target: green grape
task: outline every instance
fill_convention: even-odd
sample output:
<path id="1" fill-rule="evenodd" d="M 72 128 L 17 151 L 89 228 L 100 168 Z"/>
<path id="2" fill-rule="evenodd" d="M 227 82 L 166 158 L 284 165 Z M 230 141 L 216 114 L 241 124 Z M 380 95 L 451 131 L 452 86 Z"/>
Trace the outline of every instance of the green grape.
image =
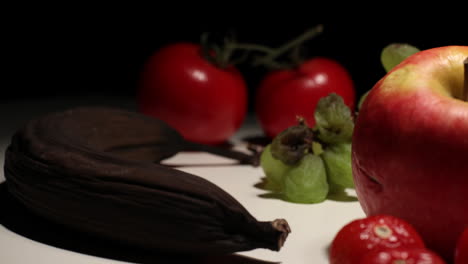
<path id="1" fill-rule="evenodd" d="M 285 174 L 291 167 L 285 164 L 280 160 L 274 158 L 271 153 L 271 144 L 264 149 L 261 155 L 260 160 L 260 164 L 265 174 L 267 179 L 266 188 L 270 190 L 278 191 L 282 190 L 283 181 L 283 177 Z"/>
<path id="2" fill-rule="evenodd" d="M 382 50 L 381 57 L 381 62 L 386 71 L 388 72 L 403 61 L 404 60 L 411 55 L 420 51 L 419 49 L 415 47 L 408 44 L 394 43 L 387 46 Z"/>
<path id="3" fill-rule="evenodd" d="M 329 186 L 329 190 L 328 197 L 330 197 L 332 195 L 340 194 L 344 192 L 346 188 L 345 188 L 340 185 L 338 185 L 335 183 L 328 181 Z"/>
<path id="4" fill-rule="evenodd" d="M 331 145 L 327 147 L 321 155 L 325 164 L 326 169 L 328 178 L 330 185 L 334 185 L 334 189 L 339 189 L 335 184 L 343 188 L 354 188 L 354 183 L 352 175 L 351 160 L 351 143 L 340 143 L 342 144 Z"/>
<path id="5" fill-rule="evenodd" d="M 419 49 L 415 47 L 408 44 L 393 43 L 388 45 L 382 50 L 381 55 L 381 62 L 384 69 L 388 72 L 405 59 L 411 55 L 420 51 Z M 366 93 L 362 95 L 358 103 L 358 111 L 361 107 L 368 94 L 371 91 L 367 91 Z"/>
<path id="6" fill-rule="evenodd" d="M 319 156 L 312 154 L 306 154 L 297 165 L 293 167 L 286 173 L 284 181 L 284 193 L 286 200 L 297 203 L 318 203 L 323 201 L 326 199 L 328 192 L 328 186 L 326 172 L 324 164 L 322 160 Z"/>
<path id="7" fill-rule="evenodd" d="M 351 111 L 348 106 L 345 105 L 342 97 L 334 93 L 332 93 L 327 96 L 320 99 L 315 110 L 314 116 L 316 121 L 316 125 L 314 128 L 318 133 L 318 138 L 322 141 L 326 143 L 332 144 L 344 142 L 349 142 L 351 139 L 354 127 L 354 123 Z"/>

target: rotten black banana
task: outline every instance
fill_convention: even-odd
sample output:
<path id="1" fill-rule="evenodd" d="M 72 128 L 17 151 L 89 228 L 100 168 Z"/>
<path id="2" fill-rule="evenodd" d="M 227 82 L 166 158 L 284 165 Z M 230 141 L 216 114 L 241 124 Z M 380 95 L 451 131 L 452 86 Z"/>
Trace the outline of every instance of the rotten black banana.
<path id="1" fill-rule="evenodd" d="M 59 224 L 121 243 L 144 248 L 196 254 L 222 254 L 261 248 L 280 250 L 291 228 L 283 218 L 269 222 L 257 221 L 236 199 L 214 184 L 200 177 L 158 164 L 161 160 L 187 148 L 196 149 L 198 145 L 185 142 L 177 132 L 158 120 L 134 112 L 102 107 L 84 107 L 51 114 L 32 120 L 14 134 L 5 156 L 5 176 L 9 192 L 24 205 L 37 214 Z M 233 152 L 227 155 L 235 156 L 243 163 L 254 163 L 250 156 Z"/>

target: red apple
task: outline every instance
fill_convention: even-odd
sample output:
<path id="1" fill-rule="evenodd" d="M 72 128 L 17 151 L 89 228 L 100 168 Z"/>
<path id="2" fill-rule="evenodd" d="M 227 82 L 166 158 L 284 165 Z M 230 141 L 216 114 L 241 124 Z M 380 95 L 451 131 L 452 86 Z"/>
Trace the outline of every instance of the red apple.
<path id="1" fill-rule="evenodd" d="M 352 154 L 352 165 L 357 194 L 362 207 L 367 215 L 387 214 L 402 218 L 414 226 L 422 236 L 427 246 L 441 255 L 450 262 L 453 258 L 456 242 L 468 222 L 468 119 L 467 84 L 464 85 L 464 61 L 468 56 L 468 46 L 445 46 L 421 51 L 409 57 L 395 67 L 374 86 L 364 102 L 357 118 L 353 137 Z"/>

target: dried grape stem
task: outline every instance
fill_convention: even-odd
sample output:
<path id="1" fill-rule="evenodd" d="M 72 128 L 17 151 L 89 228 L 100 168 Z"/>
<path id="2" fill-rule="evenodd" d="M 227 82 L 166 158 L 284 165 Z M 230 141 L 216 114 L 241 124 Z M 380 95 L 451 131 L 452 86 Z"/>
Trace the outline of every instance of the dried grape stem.
<path id="1" fill-rule="evenodd" d="M 207 152 L 213 154 L 217 155 L 236 160 L 241 164 L 246 164 L 251 165 L 256 167 L 259 166 L 259 155 L 251 155 L 238 151 L 202 144 L 193 143 L 191 142 L 187 142 L 188 146 L 187 145 L 188 150 Z"/>

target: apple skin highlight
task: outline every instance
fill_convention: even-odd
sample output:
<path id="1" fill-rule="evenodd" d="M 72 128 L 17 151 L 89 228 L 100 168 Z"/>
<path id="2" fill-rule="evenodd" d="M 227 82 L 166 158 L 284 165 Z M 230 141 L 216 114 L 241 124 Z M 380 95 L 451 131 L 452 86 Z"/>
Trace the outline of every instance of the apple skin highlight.
<path id="1" fill-rule="evenodd" d="M 353 175 L 359 200 L 363 209 L 367 215 L 388 214 L 402 218 L 412 224 L 422 236 L 427 246 L 450 261 L 453 257 L 456 242 L 468 222 L 468 102 L 461 100 L 463 92 L 463 61 L 468 55 L 468 46 L 448 46 L 421 51 L 409 57 L 386 75 L 374 86 L 364 102 L 357 118 L 353 137 L 352 156 Z"/>

